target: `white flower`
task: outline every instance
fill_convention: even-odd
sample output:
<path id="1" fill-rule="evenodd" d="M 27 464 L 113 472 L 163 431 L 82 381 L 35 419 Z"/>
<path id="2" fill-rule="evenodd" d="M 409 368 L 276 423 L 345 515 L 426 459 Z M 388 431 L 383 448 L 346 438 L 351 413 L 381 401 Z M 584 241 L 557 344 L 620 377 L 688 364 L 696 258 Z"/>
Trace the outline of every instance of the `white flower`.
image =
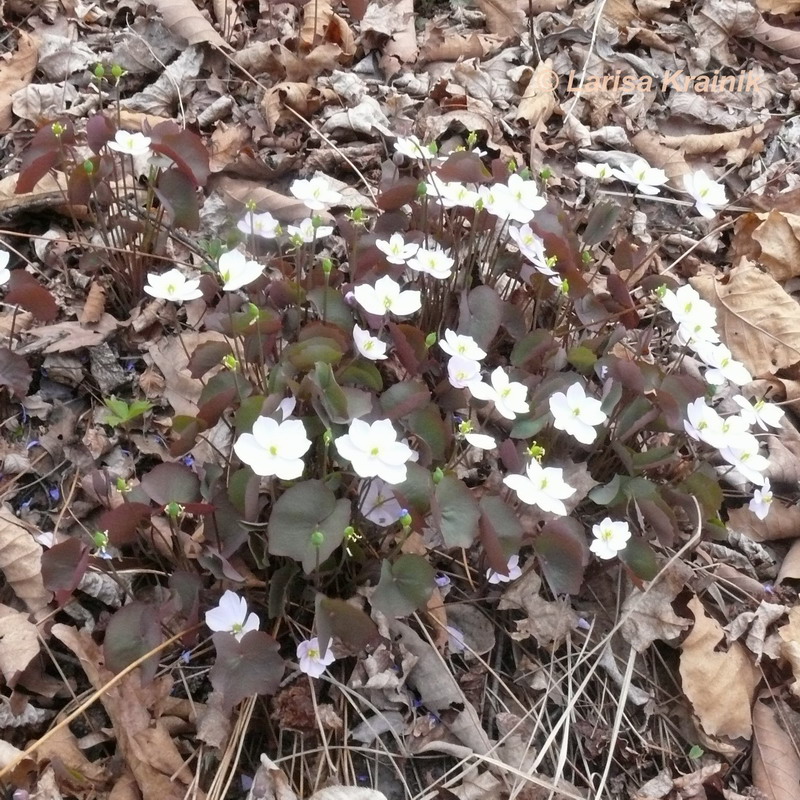
<path id="1" fill-rule="evenodd" d="M 770 427 L 777 428 L 781 428 L 781 421 L 785 414 L 784 410 L 777 405 L 768 403 L 762 399 L 752 404 L 743 395 L 739 395 L 732 398 L 735 403 L 742 409 L 741 416 L 749 426 L 756 425 L 762 430 L 766 431 Z"/>
<path id="2" fill-rule="evenodd" d="M 538 186 L 534 180 L 526 180 L 518 174 L 511 174 L 507 181 L 507 185 L 511 198 L 523 208 L 530 212 L 534 212 L 543 208 L 546 204 L 546 200 L 539 193 Z"/>
<path id="3" fill-rule="evenodd" d="M 563 430 L 583 444 L 590 444 L 595 441 L 597 434 L 595 426 L 602 424 L 607 420 L 607 416 L 602 410 L 600 401 L 587 395 L 582 385 L 576 382 L 567 389 L 566 393 L 560 392 L 553 394 L 549 400 L 549 407 L 554 419 L 553 426 L 559 430 Z"/>
<path id="4" fill-rule="evenodd" d="M 407 471 L 406 462 L 412 458 L 413 452 L 409 446 L 397 440 L 397 435 L 390 420 L 379 420 L 371 424 L 357 418 L 351 422 L 347 434 L 336 439 L 334 443 L 340 455 L 351 462 L 354 469 L 360 477 L 379 477 L 389 484 L 394 485 L 406 481 Z"/>
<path id="5" fill-rule="evenodd" d="M 445 628 L 448 634 L 448 646 L 451 652 L 456 653 L 461 653 L 465 651 L 466 645 L 463 632 L 454 626 L 446 625 Z"/>
<path id="6" fill-rule="evenodd" d="M 397 233 L 391 235 L 390 240 L 376 240 L 374 245 L 386 255 L 386 259 L 389 263 L 399 265 L 403 264 L 417 252 L 419 245 L 411 243 L 406 244 L 402 235 Z"/>
<path id="7" fill-rule="evenodd" d="M 760 520 L 764 520 L 767 516 L 769 512 L 773 498 L 769 479 L 765 478 L 762 487 L 755 489 L 753 498 L 749 501 L 749 508 Z"/>
<path id="8" fill-rule="evenodd" d="M 740 433 L 731 445 L 720 447 L 719 451 L 723 458 L 737 470 L 740 474 L 753 483 L 760 486 L 764 485 L 767 479 L 762 474 L 769 466 L 768 459 L 758 453 L 759 443 L 754 435 L 747 433 Z"/>
<path id="9" fill-rule="evenodd" d="M 0 249 L 0 286 L 5 285 L 10 278 L 11 274 L 8 265 L 10 259 L 10 255 L 8 251 Z"/>
<path id="10" fill-rule="evenodd" d="M 205 622 L 209 629 L 216 632 L 227 632 L 233 634 L 239 642 L 248 632 L 259 629 L 260 622 L 258 616 L 252 612 L 248 614 L 248 608 L 246 600 L 230 590 L 226 590 L 219 602 L 218 606 L 207 611 L 205 615 Z"/>
<path id="11" fill-rule="evenodd" d="M 478 361 L 459 355 L 455 355 L 448 360 L 447 368 L 449 381 L 453 387 L 460 389 L 470 387 L 481 382 L 481 366 Z"/>
<path id="12" fill-rule="evenodd" d="M 371 522 L 381 527 L 387 527 L 398 521 L 403 515 L 404 511 L 391 488 L 386 482 L 379 478 L 372 478 L 362 482 L 359 487 L 358 495 L 361 499 L 359 505 L 359 510 L 362 515 Z M 363 487 L 368 484 L 365 493 Z"/>
<path id="13" fill-rule="evenodd" d="M 615 557 L 619 551 L 624 550 L 631 535 L 627 522 L 621 521 L 612 521 L 608 516 L 599 523 L 593 526 L 592 531 L 595 538 L 590 545 L 590 550 L 601 559 L 610 559 Z"/>
<path id="14" fill-rule="evenodd" d="M 460 182 L 443 182 L 436 175 L 431 175 L 425 185 L 427 194 L 445 208 L 451 208 L 459 206 L 473 208 L 479 196 L 477 192 L 469 189 Z"/>
<path id="15" fill-rule="evenodd" d="M 479 347 L 474 338 L 467 335 L 457 334 L 452 329 L 446 329 L 444 338 L 440 339 L 438 343 L 441 349 L 450 356 L 459 356 L 476 361 L 479 361 L 486 357 L 487 353 Z"/>
<path id="16" fill-rule="evenodd" d="M 513 208 L 516 204 L 511 197 L 507 186 L 500 184 L 495 184 L 490 186 L 484 185 L 480 186 L 478 190 L 479 199 L 482 206 L 487 212 L 501 219 L 506 219 L 512 216 Z M 528 222 L 533 215 L 531 214 L 530 218 L 521 222 Z"/>
<path id="17" fill-rule="evenodd" d="M 639 192 L 649 195 L 656 195 L 660 192 L 658 187 L 668 181 L 666 174 L 663 170 L 651 167 L 644 159 L 637 159 L 631 167 L 623 163 L 620 168 L 612 170 L 613 175 L 624 182 L 636 185 Z"/>
<path id="18" fill-rule="evenodd" d="M 148 273 L 148 285 L 144 285 L 144 291 L 154 297 L 179 303 L 200 298 L 203 294 L 199 288 L 200 279 L 188 279 L 175 267 L 162 275 Z"/>
<path id="19" fill-rule="evenodd" d="M 234 445 L 234 451 L 241 461 L 249 466 L 258 475 L 263 477 L 276 476 L 283 480 L 292 480 L 300 477 L 304 469 L 303 457 L 311 446 L 311 442 L 307 437 L 305 428 L 301 420 L 286 420 L 280 423 L 269 417 L 259 416 L 253 425 L 252 433 L 242 433 Z"/>
<path id="20" fill-rule="evenodd" d="M 335 657 L 329 645 L 324 655 L 321 655 L 318 637 L 313 638 L 300 642 L 297 648 L 297 656 L 300 670 L 306 674 L 314 678 L 319 678 L 325 671 L 327 667 L 335 661 Z"/>
<path id="21" fill-rule="evenodd" d="M 415 256 L 408 260 L 407 265 L 410 269 L 428 274 L 439 280 L 447 279 L 451 276 L 454 263 L 454 259 L 449 256 L 445 251 L 439 248 L 428 249 L 420 247 Z"/>
<path id="22" fill-rule="evenodd" d="M 288 234 L 293 238 L 297 237 L 304 243 L 311 243 L 316 240 L 324 238 L 333 232 L 333 227 L 322 225 L 315 227 L 312 218 L 306 218 L 300 222 L 298 226 L 289 225 L 287 228 Z"/>
<path id="23" fill-rule="evenodd" d="M 254 235 L 270 239 L 276 238 L 281 229 L 280 223 L 269 212 L 259 213 L 260 214 L 249 213 L 237 223 L 238 230 L 247 235 Z"/>
<path id="24" fill-rule="evenodd" d="M 529 225 L 524 225 L 520 227 L 509 226 L 509 235 L 516 243 L 521 253 L 540 273 L 550 277 L 558 275 L 549 265 L 544 246 L 544 242 L 540 237 L 533 233 Z"/>
<path id="25" fill-rule="evenodd" d="M 398 283 L 387 275 L 377 280 L 374 287 L 364 284 L 359 285 L 354 288 L 353 293 L 356 300 L 368 313 L 379 316 L 389 313 L 393 313 L 397 316 L 406 316 L 416 313 L 421 307 L 421 291 L 413 290 L 402 291 Z"/>
<path id="26" fill-rule="evenodd" d="M 353 330 L 353 336 L 355 345 L 359 353 L 363 356 L 371 360 L 381 360 L 387 358 L 386 351 L 388 346 L 377 337 L 373 336 L 365 329 L 363 329 L 356 325 Z"/>
<path id="27" fill-rule="evenodd" d="M 687 405 L 687 414 L 683 424 L 686 432 L 693 438 L 718 449 L 723 447 L 749 442 L 743 436 L 751 436 L 748 432 L 749 424 L 741 417 L 735 414 L 722 419 L 717 411 L 706 404 L 702 397 Z"/>
<path id="28" fill-rule="evenodd" d="M 519 556 L 515 554 L 510 557 L 507 564 L 508 575 L 504 575 L 489 568 L 486 572 L 487 581 L 491 584 L 507 583 L 520 577 L 522 573 L 519 563 Z"/>
<path id="29" fill-rule="evenodd" d="M 262 275 L 264 270 L 263 266 L 254 261 L 248 261 L 244 255 L 239 250 L 233 250 L 220 255 L 218 263 L 219 272 L 223 282 L 223 291 L 234 291 L 253 282 Z"/>
<path id="30" fill-rule="evenodd" d="M 712 305 L 700 297 L 699 293 L 689 284 L 681 285 L 676 291 L 665 289 L 660 302 L 669 310 L 675 322 L 679 324 L 683 323 L 692 324 L 699 322 L 704 322 L 712 327 L 716 325 L 716 310 Z"/>
<path id="31" fill-rule="evenodd" d="M 494 449 L 497 445 L 495 439 L 489 435 L 476 433 L 468 433 L 464 435 L 465 440 L 471 445 L 479 449 L 486 450 Z"/>
<path id="32" fill-rule="evenodd" d="M 698 320 L 690 323 L 686 322 L 681 323 L 676 332 L 675 338 L 678 343 L 682 345 L 688 345 L 695 348 L 700 344 L 704 342 L 715 343 L 719 342 L 719 335 L 713 326 L 703 321 Z"/>
<path id="33" fill-rule="evenodd" d="M 496 409 L 504 418 L 512 420 L 516 418 L 517 414 L 526 414 L 529 410 L 529 405 L 526 401 L 527 387 L 522 383 L 510 381 L 508 375 L 501 367 L 497 367 L 490 375 L 491 385 L 484 383 L 472 384 L 468 387 L 472 395 L 477 399 L 493 401 Z"/>
<path id="34" fill-rule="evenodd" d="M 576 171 L 580 174 L 584 176 L 598 181 L 604 183 L 611 181 L 614 177 L 612 169 L 608 163 L 601 163 L 595 164 L 588 162 L 580 162 L 576 164 Z"/>
<path id="35" fill-rule="evenodd" d="M 408 137 L 398 137 L 394 144 L 394 149 L 399 153 L 409 158 L 421 160 L 426 160 L 434 158 L 437 154 L 437 150 L 435 144 L 423 145 L 417 136 L 412 135 Z"/>
<path id="36" fill-rule="evenodd" d="M 297 179 L 290 185 L 290 192 L 299 200 L 311 210 L 322 210 L 334 205 L 341 204 L 343 198 L 341 194 L 332 188 L 328 180 L 323 177 L 315 177 L 309 180 L 305 179 Z"/>
<path id="37" fill-rule="evenodd" d="M 517 493 L 518 497 L 524 502 L 531 505 L 535 505 L 544 510 L 564 517 L 567 513 L 563 500 L 573 495 L 577 491 L 563 480 L 563 469 L 551 467 L 543 468 L 537 460 L 532 459 L 526 468 L 527 475 L 513 474 L 505 476 L 503 482 Z"/>
<path id="38" fill-rule="evenodd" d="M 702 216 L 710 219 L 715 217 L 716 213 L 714 209 L 727 205 L 727 198 L 724 186 L 711 178 L 702 170 L 698 170 L 690 174 L 684 174 L 683 179 L 684 187 L 687 192 L 695 201 L 696 208 Z"/>
<path id="39" fill-rule="evenodd" d="M 723 344 L 715 344 L 705 341 L 699 341 L 695 346 L 696 353 L 709 369 L 705 372 L 705 379 L 711 384 L 717 386 L 724 385 L 726 380 L 740 386 L 750 382 L 752 377 L 744 364 L 734 359 L 730 350 Z"/>
<path id="40" fill-rule="evenodd" d="M 145 136 L 141 133 L 132 133 L 122 130 L 118 130 L 113 141 L 107 142 L 107 146 L 114 151 L 133 156 L 140 156 L 150 153 L 151 138 Z"/>

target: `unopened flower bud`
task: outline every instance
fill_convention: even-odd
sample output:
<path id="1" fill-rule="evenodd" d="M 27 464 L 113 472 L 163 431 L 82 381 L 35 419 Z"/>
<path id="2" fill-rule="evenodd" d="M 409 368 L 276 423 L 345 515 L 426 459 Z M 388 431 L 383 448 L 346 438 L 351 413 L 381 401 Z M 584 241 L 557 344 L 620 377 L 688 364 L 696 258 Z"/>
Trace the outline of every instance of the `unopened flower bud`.
<path id="1" fill-rule="evenodd" d="M 426 348 L 430 348 L 436 343 L 438 338 L 436 332 L 431 332 L 426 336 L 425 340 L 425 344 Z"/>
<path id="2" fill-rule="evenodd" d="M 167 516 L 173 519 L 177 518 L 184 510 L 184 506 L 174 501 L 172 501 L 164 506 L 164 510 Z"/>
<path id="3" fill-rule="evenodd" d="M 408 529 L 411 525 L 413 520 L 410 514 L 407 509 L 401 509 L 401 515 L 399 518 L 399 520 L 404 529 Z"/>
<path id="4" fill-rule="evenodd" d="M 311 535 L 310 540 L 312 546 L 316 548 L 321 547 L 325 540 L 325 536 L 323 532 L 319 530 L 315 530 Z"/>
<path id="5" fill-rule="evenodd" d="M 441 468 L 437 467 L 432 474 L 432 479 L 434 483 L 438 485 L 444 477 L 444 474 Z"/>
<path id="6" fill-rule="evenodd" d="M 128 73 L 121 65 L 117 64 L 113 64 L 111 68 L 111 73 L 115 80 L 119 81 L 118 80 L 122 77 Z"/>
<path id="7" fill-rule="evenodd" d="M 102 64 L 97 64 L 94 69 L 94 76 L 98 79 L 104 78 L 105 74 L 105 70 Z"/>
<path id="8" fill-rule="evenodd" d="M 86 174 L 89 175 L 93 174 L 95 170 L 95 166 L 94 162 L 90 159 L 86 159 L 83 164 L 83 167 Z"/>

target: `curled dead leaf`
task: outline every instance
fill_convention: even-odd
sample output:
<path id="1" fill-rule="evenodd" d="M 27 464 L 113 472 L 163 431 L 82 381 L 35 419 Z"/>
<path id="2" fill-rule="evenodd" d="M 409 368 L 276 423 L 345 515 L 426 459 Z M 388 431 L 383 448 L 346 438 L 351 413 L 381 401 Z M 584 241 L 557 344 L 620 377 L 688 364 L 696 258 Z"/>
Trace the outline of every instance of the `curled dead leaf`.
<path id="1" fill-rule="evenodd" d="M 701 296 L 715 307 L 717 314 L 717 329 L 735 357 L 744 363 L 754 376 L 774 373 L 800 362 L 800 317 L 796 301 L 770 276 L 753 267 L 738 266 L 724 276 L 704 275 L 691 279 L 691 283 Z"/>
<path id="2" fill-rule="evenodd" d="M 39 40 L 27 34 L 24 30 L 19 29 L 18 34 L 18 41 L 17 50 L 13 53 L 4 57 L 0 64 L 0 129 L 7 130 L 12 126 L 12 94 L 28 85 L 36 70 L 38 58 Z"/>
<path id="3" fill-rule="evenodd" d="M 30 533 L 6 505 L 0 508 L 0 568 L 14 593 L 34 615 L 38 615 L 46 609 L 52 597 L 51 593 L 45 590 L 41 574 L 42 546 L 38 544 Z"/>
<path id="4" fill-rule="evenodd" d="M 99 323 L 103 315 L 105 308 L 105 290 L 99 282 L 93 281 L 89 289 L 79 320 L 82 325 L 93 325 Z"/>
<path id="5" fill-rule="evenodd" d="M 159 11 L 166 27 L 172 32 L 186 40 L 191 45 L 205 43 L 211 44 L 229 50 L 229 46 L 191 0 L 151 0 L 151 4 Z"/>
<path id="6" fill-rule="evenodd" d="M 558 76 L 553 67 L 553 62 L 550 58 L 541 62 L 531 74 L 529 68 L 525 71 L 530 73 L 529 81 L 519 104 L 516 115 L 517 120 L 525 119 L 532 128 L 548 120 L 552 115 L 556 107 L 555 89 L 558 84 Z"/>
<path id="7" fill-rule="evenodd" d="M 700 599 L 696 595 L 687 605 L 695 619 L 693 628 L 681 646 L 680 671 L 684 692 L 691 703 L 704 730 L 710 735 L 749 739 L 752 734 L 751 707 L 755 690 L 760 680 L 760 671 L 753 665 L 751 656 L 741 644 L 733 642 L 727 652 L 716 649 L 726 635 L 718 622 L 707 615 Z"/>
<path id="8" fill-rule="evenodd" d="M 752 774 L 754 788 L 760 791 L 767 800 L 796 800 L 800 792 L 800 761 L 794 741 L 779 723 L 772 705 L 768 705 L 760 698 L 753 707 L 754 741 L 752 761 Z"/>

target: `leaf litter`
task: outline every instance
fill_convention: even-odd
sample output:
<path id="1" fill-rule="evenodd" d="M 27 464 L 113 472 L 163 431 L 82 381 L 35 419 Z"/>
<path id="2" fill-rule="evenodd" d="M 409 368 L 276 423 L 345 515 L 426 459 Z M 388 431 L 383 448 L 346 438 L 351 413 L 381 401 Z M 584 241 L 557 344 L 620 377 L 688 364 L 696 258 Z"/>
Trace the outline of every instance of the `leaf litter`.
<path id="1" fill-rule="evenodd" d="M 0 194 L 4 243 L 20 245 L 16 234 L 40 235 L 35 213 L 62 220 L 77 208 L 51 174 L 24 193 L 14 194 L 24 144 L 39 125 L 63 114 L 77 121 L 101 107 L 94 65 L 120 63 L 130 74 L 115 86 L 130 129 L 175 118 L 219 146 L 201 211 L 205 230 L 217 233 L 249 206 L 291 225 L 307 211 L 288 191 L 288 179 L 317 157 L 351 194 L 347 207 L 369 209 L 388 168 L 392 135 L 414 133 L 443 147 L 460 146 L 470 130 L 493 152 L 555 170 L 554 183 L 576 194 L 587 187 L 573 165 L 609 146 L 619 166 L 641 157 L 665 171 L 671 186 L 708 159 L 725 167 L 740 212 L 730 236 L 685 223 L 686 206 L 652 205 L 638 221 L 641 241 L 618 246 L 612 256 L 620 272 L 663 268 L 693 285 L 716 310 L 724 340 L 757 380 L 758 394 L 796 405 L 800 342 L 797 326 L 798 218 L 791 210 L 800 144 L 787 119 L 798 110 L 799 4 L 793 0 L 708 0 L 693 8 L 657 1 L 577 5 L 567 0 L 459 3 L 364 0 L 247 6 L 162 0 L 127 4 L 133 26 L 97 4 L 72 3 L 58 23 L 49 4 L 6 3 L 1 12 L 16 26 L 0 62 L 0 115 L 5 133 L 4 173 L 14 180 Z M 779 492 L 765 521 L 741 505 L 728 507 L 723 522 L 742 539 L 704 529 L 704 541 L 728 542 L 748 568 L 665 548 L 654 583 L 618 566 L 581 572 L 574 596 L 551 590 L 577 580 L 552 562 L 487 595 L 469 571 L 458 583 L 458 604 L 443 591 L 412 625 L 378 618 L 387 642 L 354 664 L 350 682 L 307 694 L 312 715 L 352 716 L 353 756 L 341 762 L 321 737 L 319 762 L 288 757 L 320 734 L 313 727 L 294 738 L 286 709 L 273 717 L 283 749 L 239 762 L 235 796 L 269 800 L 365 800 L 427 796 L 397 764 L 434 752 L 439 759 L 426 781 L 439 781 L 442 797 L 590 797 L 580 768 L 568 769 L 555 747 L 559 714 L 570 715 L 575 748 L 599 754 L 613 742 L 609 797 L 747 797 L 753 789 L 774 800 L 797 797 L 800 761 L 791 722 L 800 694 L 800 638 L 797 614 L 797 485 L 794 418 L 770 447 Z M 11 781 L 56 796 L 72 792 L 167 798 L 196 793 L 197 741 L 230 755 L 235 729 L 247 728 L 247 713 L 231 720 L 231 705 L 280 679 L 271 641 L 229 646 L 218 672 L 178 659 L 164 660 L 148 686 L 134 673 L 100 696 L 101 712 L 87 713 L 82 732 L 65 728 L 20 762 L 25 744 L 46 733 L 53 703 L 79 688 L 101 690 L 112 676 L 90 631 L 137 594 L 153 602 L 162 587 L 141 577 L 178 571 L 197 558 L 215 579 L 240 581 L 270 604 L 281 594 L 238 556 L 230 562 L 220 535 L 236 538 L 238 521 L 183 524 L 177 535 L 165 524 L 155 562 L 131 555 L 120 562 L 120 574 L 140 577 L 103 594 L 89 579 L 107 572 L 85 535 L 122 499 L 116 480 L 128 481 L 160 459 L 177 464 L 166 440 L 172 418 L 203 414 L 203 385 L 192 379 L 188 353 L 225 339 L 205 322 L 199 305 L 180 339 L 161 302 L 120 315 L 108 283 L 77 284 L 66 279 L 74 239 L 52 257 L 46 297 L 20 277 L 4 307 L 0 381 L 9 405 L 24 398 L 21 426 L 4 428 L 0 564 L 7 592 L 0 610 L 0 675 L 9 712 L 10 741 L 0 741 L 0 768 L 16 763 Z M 99 397 L 110 392 L 112 362 L 133 379 L 157 408 L 100 443 L 63 446 L 48 408 L 73 403 L 69 426 L 76 441 L 102 425 Z M 613 84 L 594 93 L 563 90 L 617 72 L 659 80 L 678 70 L 689 76 L 743 69 L 746 62 L 759 88 L 745 102 L 733 92 L 625 93 Z M 216 421 L 181 458 L 231 447 L 230 420 Z M 182 583 L 171 587 L 169 612 L 197 623 L 199 595 Z M 613 728 L 623 690 L 636 707 L 636 729 Z M 235 672 L 249 657 L 271 668 L 239 686 Z M 769 577 L 743 540 L 763 543 L 775 568 Z M 182 718 L 167 711 L 176 686 L 192 710 Z M 641 512 L 684 535 L 675 519 L 642 503 Z M 633 681 L 623 670 L 626 645 L 635 652 Z M 64 362 L 44 361 L 51 354 L 72 354 L 70 380 Z M 269 750 L 252 726 L 250 753 Z M 78 561 L 57 547 L 81 540 Z M 359 80 L 359 90 L 345 95 L 341 75 Z M 53 691 L 52 657 L 66 683 Z M 677 260 L 667 249 L 673 236 L 682 236 Z M 688 709 L 693 717 L 677 730 L 672 721 Z M 376 774 L 366 750 L 383 754 Z M 59 610 L 54 591 L 73 598 Z M 243 486 L 241 511 L 254 502 Z M 192 489 L 181 502 L 202 500 Z M 441 636 L 442 622 L 459 633 Z"/>

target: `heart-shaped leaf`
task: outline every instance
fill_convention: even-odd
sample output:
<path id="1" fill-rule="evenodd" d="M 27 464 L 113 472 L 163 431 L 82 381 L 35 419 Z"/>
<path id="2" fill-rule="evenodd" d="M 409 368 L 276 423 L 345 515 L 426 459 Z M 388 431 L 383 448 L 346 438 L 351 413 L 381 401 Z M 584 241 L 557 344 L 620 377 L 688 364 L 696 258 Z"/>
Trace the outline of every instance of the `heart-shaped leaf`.
<path id="1" fill-rule="evenodd" d="M 239 642 L 231 633 L 219 632 L 212 637 L 216 650 L 216 661 L 209 674 L 209 678 L 214 689 L 222 695 L 224 711 L 229 714 L 241 700 L 254 694 L 270 695 L 276 693 L 285 669 L 285 663 L 279 654 L 279 645 L 271 636 L 261 631 L 250 631 Z"/>
<path id="2" fill-rule="evenodd" d="M 279 498 L 271 515 L 268 528 L 269 552 L 273 555 L 287 556 L 301 562 L 307 575 L 325 561 L 343 541 L 345 528 L 350 524 L 350 502 L 344 498 L 337 501 L 333 493 L 322 481 L 312 480 L 297 484 L 289 489 Z"/>
<path id="3" fill-rule="evenodd" d="M 149 604 L 138 601 L 134 601 L 120 609 L 113 615 L 108 624 L 103 645 L 106 666 L 114 673 L 118 673 L 135 661 L 150 652 L 163 641 L 160 624 L 156 608 Z M 146 685 L 155 677 L 159 662 L 158 655 L 154 654 L 140 666 L 142 684 Z"/>
<path id="4" fill-rule="evenodd" d="M 380 580 L 372 596 L 371 602 L 381 613 L 391 617 L 407 616 L 423 606 L 431 596 L 435 585 L 435 573 L 433 568 L 423 556 L 403 554 L 392 564 L 387 560 L 383 561 Z"/>
<path id="5" fill-rule="evenodd" d="M 454 475 L 450 474 L 444 476 L 436 487 L 432 507 L 434 519 L 447 546 L 467 548 L 471 545 L 478 533 L 479 509 L 472 493 L 466 485 Z"/>

